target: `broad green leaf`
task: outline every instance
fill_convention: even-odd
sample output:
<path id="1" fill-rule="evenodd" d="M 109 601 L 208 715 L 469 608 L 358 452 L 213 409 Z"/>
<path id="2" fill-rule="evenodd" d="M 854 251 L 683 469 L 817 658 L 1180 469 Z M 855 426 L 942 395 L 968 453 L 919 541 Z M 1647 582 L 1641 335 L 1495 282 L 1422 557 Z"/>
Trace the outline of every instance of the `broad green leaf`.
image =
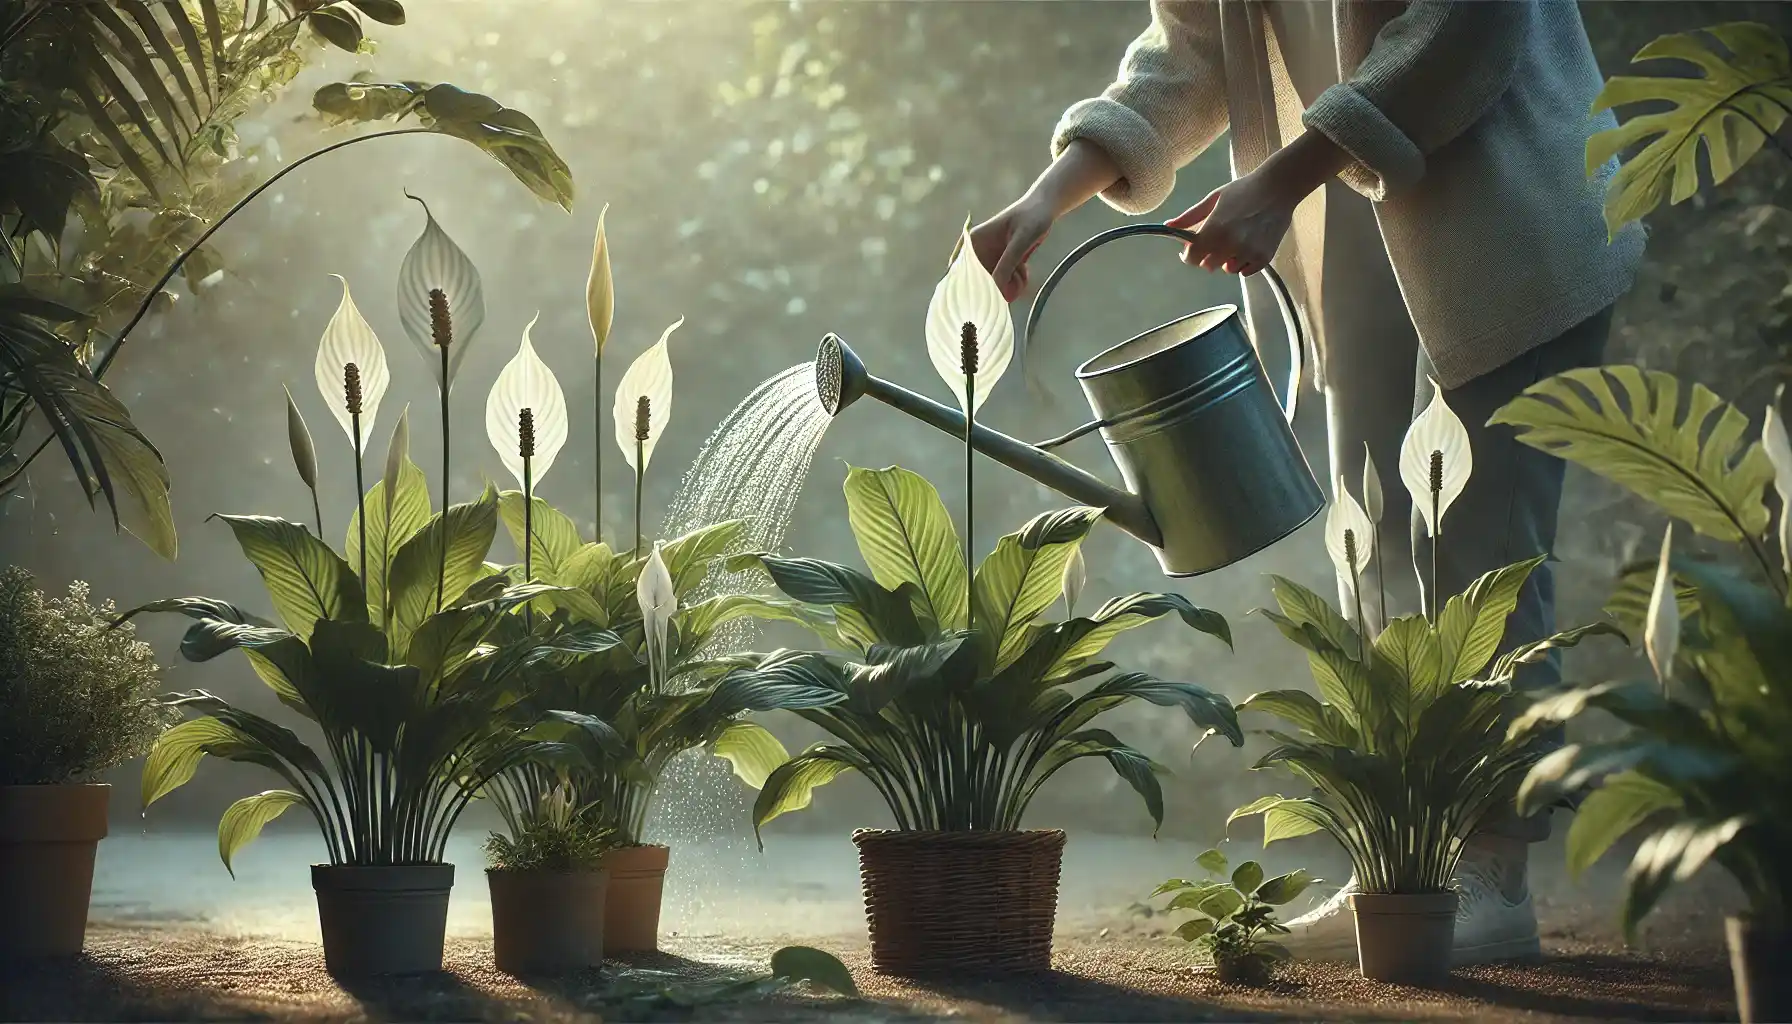
<path id="1" fill-rule="evenodd" d="M 1073 622 L 1086 621 L 1092 625 L 1076 643 L 1070 646 L 1047 671 L 1046 678 L 1054 679 L 1072 672 L 1100 654 L 1116 636 L 1175 611 L 1189 627 L 1221 639 L 1230 647 L 1232 643 L 1229 625 L 1219 613 L 1195 606 L 1179 594 L 1136 593 L 1108 600 L 1086 620 L 1069 620 Z"/>
<path id="2" fill-rule="evenodd" d="M 389 509 L 385 498 L 386 481 L 377 482 L 368 492 L 362 504 L 369 513 L 367 526 L 368 574 L 366 585 L 369 621 L 384 623 L 387 613 L 386 584 L 397 550 L 430 520 L 431 511 L 427 480 L 420 468 L 406 457 L 400 468 L 399 483 Z M 360 510 L 351 516 L 345 543 L 346 560 L 352 567 L 360 564 Z"/>
<path id="3" fill-rule="evenodd" d="M 1626 876 L 1626 891 L 1621 906 L 1620 919 L 1626 942 L 1634 942 L 1638 926 L 1672 884 L 1689 879 L 1716 853 L 1736 837 L 1749 822 L 1743 817 L 1732 817 L 1718 822 L 1686 821 L 1670 825 L 1644 839 L 1637 851 Z"/>
<path id="4" fill-rule="evenodd" d="M 1264 872 L 1260 863 L 1253 861 L 1246 861 L 1238 866 L 1234 871 L 1231 877 L 1232 884 L 1241 893 L 1247 896 L 1252 895 L 1262 883 L 1264 878 Z"/>
<path id="5" fill-rule="evenodd" d="M 1774 475 L 1770 460 L 1758 442 L 1750 439 L 1750 418 L 1696 382 L 1687 390 L 1685 416 L 1679 415 L 1682 385 L 1674 376 L 1623 364 L 1572 370 L 1537 383 L 1495 413 L 1490 422 L 1515 427 L 1522 442 L 1582 466 L 1625 487 L 1715 540 L 1738 541 L 1763 537 L 1770 523 L 1763 496 Z"/>
<path id="6" fill-rule="evenodd" d="M 1223 921 L 1243 907 L 1246 899 L 1236 890 L 1229 886 L 1215 890 L 1196 908 L 1199 912 L 1216 921 Z"/>
<path id="7" fill-rule="evenodd" d="M 1210 918 L 1198 917 L 1185 922 L 1178 927 L 1175 934 L 1184 941 L 1192 942 L 1211 932 L 1215 924 Z"/>
<path id="8" fill-rule="evenodd" d="M 1311 885 L 1319 880 L 1302 869 L 1268 879 L 1259 886 L 1254 895 L 1261 902 L 1275 906 L 1285 905 L 1297 898 Z"/>
<path id="9" fill-rule="evenodd" d="M 711 563 L 726 554 L 741 537 L 746 524 L 741 520 L 729 520 L 701 528 L 681 537 L 665 542 L 662 549 L 662 556 L 672 577 L 675 591 L 682 597 L 693 587 L 704 579 L 711 569 Z M 631 589 L 635 577 L 630 576 Z"/>
<path id="10" fill-rule="evenodd" d="M 437 514 L 397 550 L 389 576 L 394 614 L 390 640 L 395 657 L 405 650 L 412 632 L 430 615 L 455 600 L 478 577 L 497 530 L 497 491 L 489 486 L 477 501 L 454 505 L 444 514 Z"/>
<path id="11" fill-rule="evenodd" d="M 1194 910 L 1215 891 L 1226 887 L 1230 883 L 1215 881 L 1208 881 L 1202 883 L 1189 885 L 1187 889 L 1178 893 L 1165 907 L 1165 912 L 1173 912 L 1179 910 Z"/>
<path id="12" fill-rule="evenodd" d="M 577 586 L 561 577 L 563 567 L 583 546 L 576 526 L 572 520 L 538 496 L 534 496 L 528 522 L 525 523 L 522 491 L 508 490 L 499 494 L 500 514 L 520 557 L 524 547 L 525 525 L 529 527 L 531 539 L 530 568 L 533 579 L 569 586 Z"/>
<path id="13" fill-rule="evenodd" d="M 1313 591 L 1289 579 L 1271 574 L 1272 593 L 1283 617 L 1296 624 L 1312 626 L 1329 644 L 1355 657 L 1360 650 L 1361 640 L 1353 626 L 1322 597 Z"/>
<path id="14" fill-rule="evenodd" d="M 771 773 L 790 759 L 788 751 L 770 732 L 755 723 L 744 721 L 738 721 L 729 725 L 711 745 L 711 753 L 730 762 L 735 774 L 755 790 L 762 789 Z"/>
<path id="15" fill-rule="evenodd" d="M 372 20 L 388 25 L 404 25 L 406 20 L 406 13 L 400 0 L 348 0 L 351 4 Z"/>
<path id="16" fill-rule="evenodd" d="M 1139 751 L 1123 743 L 1109 731 L 1101 729 L 1087 729 L 1067 736 L 1051 748 L 1033 771 L 1023 803 L 1060 769 L 1072 761 L 1090 757 L 1101 757 L 1142 799 L 1153 821 L 1155 834 L 1163 819 L 1163 797 L 1158 775 L 1160 767 Z"/>
<path id="17" fill-rule="evenodd" d="M 747 594 L 723 594 L 680 609 L 671 619 L 676 641 L 673 663 L 695 654 L 718 627 L 743 619 L 785 622 L 802 626 L 836 646 L 847 646 L 839 637 L 831 616 L 824 611 L 796 602 Z"/>
<path id="18" fill-rule="evenodd" d="M 1227 859 L 1223 853 L 1216 849 L 1210 849 L 1200 854 L 1196 859 L 1196 863 L 1209 872 L 1216 875 L 1225 875 L 1228 871 L 1229 864 Z"/>
<path id="19" fill-rule="evenodd" d="M 277 613 L 291 632 L 308 642 L 318 619 L 366 621 L 367 606 L 360 583 L 348 563 L 301 525 L 272 517 L 218 515 L 231 527 L 243 552 L 260 573 Z"/>
<path id="20" fill-rule="evenodd" d="M 756 837 L 762 826 L 782 814 L 808 807 L 812 799 L 813 791 L 848 770 L 866 771 L 870 766 L 858 752 L 845 747 L 830 745 L 815 745 L 781 765 L 768 776 L 755 802 L 753 812 Z M 761 835 L 758 842 L 763 850 L 763 840 Z"/>
<path id="21" fill-rule="evenodd" d="M 1602 856 L 1615 842 L 1659 812 L 1682 807 L 1682 798 L 1671 788 L 1634 770 L 1613 775 L 1580 802 L 1566 837 L 1567 864 L 1572 874 L 1578 876 Z"/>
<path id="22" fill-rule="evenodd" d="M 601 590 L 610 573 L 612 564 L 618 559 L 606 543 L 594 542 L 582 545 L 563 560 L 557 582 L 561 585 L 581 589 L 601 599 Z"/>
<path id="23" fill-rule="evenodd" d="M 1263 810 L 1264 834 L 1263 843 L 1265 847 L 1275 841 L 1294 838 L 1329 829 L 1328 818 L 1324 809 L 1313 800 L 1290 799 L 1279 802 Z"/>
<path id="24" fill-rule="evenodd" d="M 966 568 L 951 518 L 933 485 L 919 475 L 899 467 L 876 470 L 851 467 L 844 486 L 850 524 L 862 557 L 879 585 L 894 592 L 904 583 L 912 583 L 920 590 L 927 615 L 941 632 L 965 628 L 968 591 Z"/>
<path id="25" fill-rule="evenodd" d="M 280 816 L 287 808 L 297 804 L 307 804 L 306 798 L 295 792 L 284 790 L 270 790 L 234 801 L 222 814 L 218 828 L 219 853 L 227 870 L 234 879 L 233 856 L 259 835 L 267 823 Z"/>
<path id="26" fill-rule="evenodd" d="M 784 558 L 755 554 L 733 557 L 727 563 L 731 572 L 756 566 L 763 567 L 778 588 L 794 600 L 833 608 L 841 636 L 865 649 L 877 643 L 916 647 L 926 639 L 906 595 L 885 589 L 869 576 L 844 566 L 809 558 Z"/>
<path id="27" fill-rule="evenodd" d="M 774 952 L 769 963 L 772 976 L 787 981 L 804 981 L 846 996 L 856 997 L 859 993 L 851 973 L 837 957 L 823 951 L 805 946 L 786 946 Z"/>
<path id="28" fill-rule="evenodd" d="M 1174 878 L 1161 883 L 1151 894 L 1152 898 L 1171 893 L 1195 888 L 1197 883 L 1184 879 Z"/>
<path id="29" fill-rule="evenodd" d="M 312 11 L 305 16 L 307 24 L 321 37 L 336 47 L 351 53 L 358 52 L 364 37 L 360 24 L 348 13 L 332 7 L 324 7 Z"/>
<path id="30" fill-rule="evenodd" d="M 170 728 L 159 737 L 146 758 L 140 787 L 142 808 L 146 809 L 157 800 L 191 780 L 208 745 L 239 742 L 242 737 L 240 732 L 214 717 L 206 716 L 182 722 Z"/>
<path id="31" fill-rule="evenodd" d="M 1308 692 L 1297 690 L 1274 690 L 1255 693 L 1237 706 L 1238 712 L 1251 711 L 1274 715 L 1306 732 L 1319 742 L 1344 747 L 1354 747 L 1357 741 L 1357 732 L 1336 708 L 1322 703 Z"/>
<path id="32" fill-rule="evenodd" d="M 1665 198 L 1676 204 L 1696 194 L 1700 185 L 1698 152 L 1702 145 L 1714 184 L 1722 184 L 1764 146 L 1764 132 L 1778 132 L 1792 106 L 1792 70 L 1785 39 L 1765 24 L 1734 21 L 1704 29 L 1733 54 L 1728 59 L 1693 33 L 1664 34 L 1638 51 L 1632 61 L 1668 59 L 1692 63 L 1703 73 L 1695 77 L 1613 76 L 1594 101 L 1593 112 L 1636 103 L 1669 104 L 1668 110 L 1629 117 L 1617 127 L 1597 133 L 1587 141 L 1586 158 L 1588 176 L 1596 175 L 1611 158 L 1648 139 L 1647 143 L 1626 162 L 1609 183 L 1604 215 L 1611 233 L 1655 210 Z"/>
<path id="33" fill-rule="evenodd" d="M 1223 735 L 1235 746 L 1243 746 L 1243 734 L 1238 723 L 1235 710 L 1226 698 L 1194 684 L 1162 680 L 1145 673 L 1130 672 L 1117 674 L 1105 680 L 1074 701 L 1072 705 L 1086 701 L 1097 701 L 1112 697 L 1143 700 L 1162 707 L 1181 708 L 1194 724 Z"/>
<path id="34" fill-rule="evenodd" d="M 1443 685 L 1439 642 L 1429 623 L 1420 615 L 1393 619 L 1373 642 L 1373 659 L 1369 667 L 1369 680 L 1376 713 L 1390 713 L 1403 725 L 1410 725 L 1430 702 Z M 1380 715 L 1360 714 L 1359 719 L 1378 719 Z"/>
<path id="35" fill-rule="evenodd" d="M 995 671 L 1008 665 L 1027 647 L 1030 624 L 1064 594 L 1065 569 L 1102 513 L 1100 509 L 1079 506 L 1040 514 L 1018 532 L 1004 536 L 975 572 L 973 581 L 976 630 L 984 645 L 992 650 Z"/>
<path id="36" fill-rule="evenodd" d="M 1606 635 L 1615 636 L 1622 642 L 1628 643 L 1628 639 L 1620 629 L 1608 622 L 1598 622 L 1557 633 L 1538 641 L 1518 646 L 1496 660 L 1487 675 L 1488 682 L 1509 682 L 1519 666 L 1544 660 L 1550 651 L 1575 647 L 1583 640 L 1593 636 Z"/>
<path id="37" fill-rule="evenodd" d="M 1504 637 L 1507 620 L 1516 607 L 1523 587 L 1531 574 L 1546 559 L 1540 555 L 1484 574 L 1461 594 L 1451 597 L 1439 615 L 1437 634 L 1443 671 L 1432 689 L 1476 677 L 1491 659 Z"/>

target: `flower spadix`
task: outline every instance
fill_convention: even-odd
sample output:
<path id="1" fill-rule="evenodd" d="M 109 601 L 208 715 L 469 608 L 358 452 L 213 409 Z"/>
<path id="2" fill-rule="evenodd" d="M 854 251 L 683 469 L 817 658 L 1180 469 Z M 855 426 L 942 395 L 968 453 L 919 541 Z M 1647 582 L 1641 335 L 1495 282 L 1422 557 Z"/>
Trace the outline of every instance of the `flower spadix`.
<path id="1" fill-rule="evenodd" d="M 673 390 L 673 374 L 668 351 L 669 338 L 685 321 L 681 318 L 664 330 L 657 342 L 637 357 L 625 372 L 616 389 L 613 413 L 616 440 L 629 467 L 643 472 L 668 422 Z M 641 465 L 636 465 L 638 415 L 643 397 L 647 400 L 647 415 L 645 436 L 640 442 Z"/>
<path id="2" fill-rule="evenodd" d="M 315 379 L 324 401 L 349 438 L 357 443 L 357 451 L 364 451 L 381 401 L 390 382 L 385 352 L 378 337 L 355 305 L 345 279 L 332 274 L 342 284 L 342 299 L 321 338 L 315 365 Z M 355 394 L 359 415 L 360 436 L 356 437 L 349 399 L 351 389 Z"/>
<path id="3" fill-rule="evenodd" d="M 1665 688 L 1670 678 L 1679 644 L 1680 620 L 1675 581 L 1671 567 L 1672 523 L 1670 523 L 1663 537 L 1658 566 L 1647 612 L 1644 640 L 1646 652 L 1659 681 Z"/>
<path id="4" fill-rule="evenodd" d="M 1463 491 L 1472 473 L 1472 456 L 1469 436 L 1461 421 L 1443 399 L 1441 387 L 1433 380 L 1433 397 L 1426 409 L 1414 420 L 1403 441 L 1399 467 L 1402 481 L 1420 512 L 1430 536 L 1437 536 L 1442 518 Z"/>
<path id="5" fill-rule="evenodd" d="M 595 234 L 592 259 L 587 285 L 587 304 L 588 320 L 593 334 L 597 356 L 601 357 L 612 329 L 614 310 L 614 293 L 610 259 L 605 226 L 608 203 L 600 211 Z"/>
<path id="6" fill-rule="evenodd" d="M 1763 428 L 1763 445 L 1774 471 L 1774 488 L 1782 504 L 1778 535 L 1783 566 L 1792 566 L 1792 442 L 1789 438 L 1780 409 L 1784 387 L 1777 389 L 1773 400 L 1766 409 Z"/>
<path id="7" fill-rule="evenodd" d="M 967 231 L 960 239 L 959 249 L 943 279 L 937 284 L 927 313 L 926 338 L 930 360 L 966 413 L 976 412 L 1008 367 L 1014 352 L 1014 329 L 1010 311 L 998 285 L 976 256 Z M 974 394 L 966 401 L 966 350 L 974 347 Z M 974 345 L 968 344 L 967 333 L 974 333 Z"/>
<path id="8" fill-rule="evenodd" d="M 662 555 L 660 543 L 656 543 L 646 561 L 637 580 L 637 599 L 642 615 L 643 629 L 650 659 L 650 672 L 663 673 L 668 653 L 667 649 L 670 621 L 677 608 L 677 597 L 672 578 Z"/>
<path id="9" fill-rule="evenodd" d="M 1344 480 L 1340 475 L 1335 484 L 1335 494 L 1327 514 L 1325 529 L 1325 540 L 1328 553 L 1339 576 L 1345 580 L 1354 581 L 1368 568 L 1374 545 L 1374 527 L 1364 510 L 1346 488 Z"/>
<path id="10" fill-rule="evenodd" d="M 444 392 L 450 389 L 470 344 L 486 319 L 481 278 L 473 263 L 435 220 L 426 203 L 414 196 L 409 196 L 423 207 L 426 217 L 425 229 L 406 254 L 400 268 L 397 289 L 397 302 L 402 326 Z M 449 357 L 445 376 L 442 368 L 441 347 L 447 346 Z"/>
<path id="11" fill-rule="evenodd" d="M 530 466 L 534 485 L 539 485 L 567 440 L 568 416 L 563 392 L 553 372 L 537 354 L 531 341 L 531 331 L 539 315 L 525 327 L 517 353 L 500 372 L 488 397 L 485 415 L 488 437 L 499 456 L 521 487 L 525 481 L 519 415 L 525 409 L 531 410 L 533 426 L 533 447 Z"/>

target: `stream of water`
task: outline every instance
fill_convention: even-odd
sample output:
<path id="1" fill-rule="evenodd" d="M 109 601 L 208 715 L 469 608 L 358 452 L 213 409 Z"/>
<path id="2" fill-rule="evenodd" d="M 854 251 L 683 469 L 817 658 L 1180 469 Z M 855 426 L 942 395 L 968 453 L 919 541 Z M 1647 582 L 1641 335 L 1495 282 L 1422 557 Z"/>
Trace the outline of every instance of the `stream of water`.
<path id="1" fill-rule="evenodd" d="M 671 539 L 703 526 L 738 518 L 746 523 L 737 551 L 775 551 L 781 547 L 799 495 L 830 419 L 816 392 L 814 363 L 802 363 L 765 380 L 719 423 L 702 447 L 667 510 L 659 535 Z M 676 846 L 702 844 L 717 850 L 734 850 L 745 870 L 756 856 L 749 818 L 752 794 L 733 776 L 725 762 L 695 750 L 667 765 L 647 830 L 656 840 Z M 689 873 L 668 873 L 665 897 L 670 915 L 693 922 L 707 916 L 716 890 Z M 758 592 L 770 583 L 762 572 L 728 574 L 717 565 L 690 601 L 725 593 Z M 756 636 L 753 622 L 741 621 L 722 628 L 711 639 L 716 650 L 749 649 Z"/>

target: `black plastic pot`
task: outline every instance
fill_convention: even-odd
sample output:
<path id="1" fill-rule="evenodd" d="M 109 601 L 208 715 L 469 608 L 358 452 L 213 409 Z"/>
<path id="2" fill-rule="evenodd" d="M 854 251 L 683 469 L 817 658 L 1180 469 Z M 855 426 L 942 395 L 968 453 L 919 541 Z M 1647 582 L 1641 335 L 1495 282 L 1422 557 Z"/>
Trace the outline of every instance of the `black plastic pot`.
<path id="1" fill-rule="evenodd" d="M 312 882 L 317 897 L 326 964 L 332 975 L 345 976 L 427 973 L 441 971 L 449 897 L 454 877 L 453 864 L 429 864 L 394 866 L 312 865 Z"/>

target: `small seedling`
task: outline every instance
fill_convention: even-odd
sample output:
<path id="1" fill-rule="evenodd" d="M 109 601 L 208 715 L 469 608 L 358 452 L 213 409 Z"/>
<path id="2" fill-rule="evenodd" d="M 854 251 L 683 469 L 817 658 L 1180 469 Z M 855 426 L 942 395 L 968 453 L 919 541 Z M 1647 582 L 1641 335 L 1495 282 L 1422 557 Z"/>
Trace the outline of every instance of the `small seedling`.
<path id="1" fill-rule="evenodd" d="M 1255 986 L 1267 982 L 1278 964 L 1291 959 L 1290 950 L 1265 936 L 1288 934 L 1289 929 L 1274 920 L 1276 908 L 1291 901 L 1319 880 L 1302 870 L 1265 879 L 1261 864 L 1248 860 L 1230 871 L 1227 858 L 1215 848 L 1199 855 L 1196 862 L 1213 877 L 1205 881 L 1170 879 L 1158 886 L 1152 897 L 1174 894 L 1163 912 L 1192 911 L 1197 915 L 1181 924 L 1174 933 L 1211 961 L 1221 980 Z"/>

